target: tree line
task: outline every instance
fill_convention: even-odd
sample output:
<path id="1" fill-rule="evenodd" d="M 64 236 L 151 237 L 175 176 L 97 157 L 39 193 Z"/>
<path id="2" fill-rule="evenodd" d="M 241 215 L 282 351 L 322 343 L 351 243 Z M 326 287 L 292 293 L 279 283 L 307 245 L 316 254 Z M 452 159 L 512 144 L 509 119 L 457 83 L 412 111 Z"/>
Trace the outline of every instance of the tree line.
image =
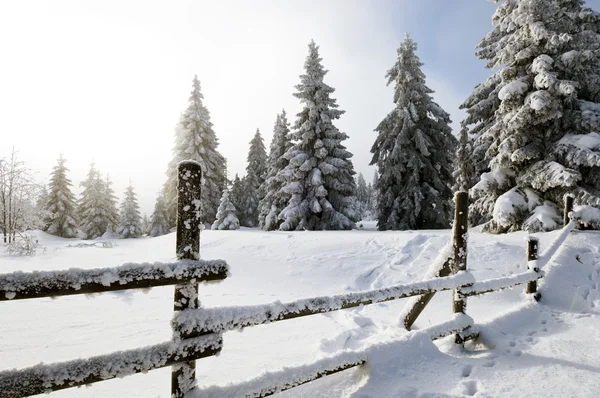
<path id="1" fill-rule="evenodd" d="M 379 230 L 428 229 L 449 228 L 453 209 L 452 192 L 462 190 L 470 192 L 470 224 L 483 226 L 484 231 L 500 233 L 518 230 L 543 231 L 557 228 L 562 223 L 560 210 L 565 193 L 574 194 L 578 203 L 600 207 L 600 15 L 577 1 L 526 0 L 501 3 L 493 17 L 493 28 L 480 42 L 475 53 L 494 73 L 476 88 L 460 107 L 467 112 L 457 139 L 452 133 L 450 116 L 433 98 L 434 93 L 427 85 L 415 41 L 407 35 L 398 48 L 395 63 L 386 73 L 387 84 L 394 88 L 392 109 L 375 128 L 377 135 L 370 151 L 377 170 L 372 183 L 366 184 L 363 175 L 356 176 L 351 154 L 343 143 L 349 137 L 334 125 L 343 113 L 332 96 L 335 90 L 324 81 L 327 71 L 323 66 L 318 47 L 312 40 L 294 95 L 303 106 L 291 124 L 284 109 L 277 115 L 268 152 L 258 129 L 250 142 L 245 176 L 228 179 L 226 158 L 218 151 L 219 142 L 206 107 L 199 79 L 194 77 L 188 104 L 176 126 L 172 161 L 168 164 L 166 181 L 158 197 L 147 230 L 154 237 L 168 232 L 176 224 L 176 166 L 180 161 L 191 159 L 200 163 L 203 171 L 202 204 L 203 223 L 215 229 L 237 229 L 240 225 L 271 230 L 339 230 L 355 228 L 357 221 L 366 217 L 376 219 Z M 81 198 L 74 216 L 47 218 L 46 229 L 61 234 L 77 225 L 89 237 L 110 229 L 138 231 L 121 225 L 110 190 L 110 182 L 91 169 L 83 191 L 102 192 L 104 196 L 85 206 Z M 6 171 L 0 170 L 0 207 L 11 209 L 9 186 Z M 57 204 L 45 210 L 69 209 L 69 194 L 52 196 L 52 183 L 49 195 Z M 10 218 L 0 214 L 1 225 L 7 231 L 22 222 L 12 209 Z M 131 204 L 128 211 L 135 213 Z"/>

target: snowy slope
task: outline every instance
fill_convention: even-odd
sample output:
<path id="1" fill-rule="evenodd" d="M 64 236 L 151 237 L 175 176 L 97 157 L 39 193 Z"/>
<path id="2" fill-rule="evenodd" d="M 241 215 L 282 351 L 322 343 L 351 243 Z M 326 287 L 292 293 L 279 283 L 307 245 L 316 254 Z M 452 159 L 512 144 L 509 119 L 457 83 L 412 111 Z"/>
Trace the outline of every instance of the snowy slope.
<path id="1" fill-rule="evenodd" d="M 225 334 L 222 355 L 197 362 L 198 383 L 204 387 L 251 379 L 266 371 L 308 363 L 343 349 L 358 349 L 393 338 L 405 341 L 372 352 L 368 365 L 311 383 L 281 394 L 288 397 L 309 397 L 454 396 L 513 396 L 543 392 L 545 396 L 596 396 L 600 388 L 600 350 L 594 346 L 600 337 L 600 232 L 573 232 L 555 262 L 547 265 L 541 304 L 529 302 L 520 288 L 469 299 L 467 312 L 482 328 L 482 344 L 460 352 L 448 339 L 433 343 L 423 336 L 403 336 L 398 317 L 406 300 L 396 301 L 264 325 Z M 450 238 L 450 231 L 376 232 L 365 222 L 365 230 L 337 232 L 264 232 L 242 228 L 237 231 L 204 231 L 200 240 L 203 259 L 225 258 L 231 266 L 231 277 L 223 282 L 200 286 L 200 298 L 203 306 L 248 305 L 374 288 L 421 280 L 427 267 Z M 170 339 L 173 287 L 163 287 L 144 292 L 124 292 L 0 303 L 0 370 L 83 357 L 157 343 Z M 71 247 L 80 241 L 52 237 L 39 232 L 39 240 L 48 249 L 34 257 L 15 258 L 0 254 L 0 271 L 115 266 L 128 261 L 166 261 L 174 258 L 174 235 L 143 239 L 118 240 L 115 248 Z M 470 231 L 469 267 L 478 280 L 525 272 L 525 233 L 494 236 Z M 169 397 L 170 369 L 160 369 L 147 374 L 99 383 L 87 388 L 60 391 L 49 395 L 59 397 Z M 418 329 L 451 319 L 450 293 L 439 293 L 416 323 Z M 542 252 L 558 232 L 539 234 Z"/>

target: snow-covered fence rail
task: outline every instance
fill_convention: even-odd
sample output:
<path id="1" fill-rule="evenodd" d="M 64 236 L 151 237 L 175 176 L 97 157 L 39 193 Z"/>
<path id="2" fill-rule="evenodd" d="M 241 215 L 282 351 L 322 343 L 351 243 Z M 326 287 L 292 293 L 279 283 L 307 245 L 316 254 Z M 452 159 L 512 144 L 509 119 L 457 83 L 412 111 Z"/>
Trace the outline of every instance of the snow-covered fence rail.
<path id="1" fill-rule="evenodd" d="M 64 271 L 47 271 L 27 273 L 22 272 L 0 275 L 0 301 L 107 292 L 117 290 L 142 289 L 175 284 L 174 307 L 175 312 L 198 308 L 197 283 L 224 280 L 228 274 L 228 265 L 222 260 L 199 260 L 200 194 L 201 169 L 199 163 L 186 161 L 178 165 L 178 206 L 176 251 L 178 260 L 166 263 L 130 263 L 114 268 L 86 269 L 72 269 Z M 79 386 L 168 366 L 172 366 L 172 397 L 181 398 L 191 387 L 194 377 L 194 360 L 218 354 L 222 346 L 222 333 L 207 333 L 201 336 L 175 329 L 173 340 L 158 345 L 55 364 L 41 364 L 28 368 L 0 372 L 0 398 L 22 397 Z"/>
<path id="2" fill-rule="evenodd" d="M 25 369 L 4 371 L 0 373 L 0 398 L 15 398 L 40 394 L 126 376 L 152 370 L 214 355 L 220 351 L 222 344 L 222 336 L 218 334 L 209 334 L 195 338 L 168 342 L 138 349 L 124 351 L 88 358 L 53 364 L 41 364 Z"/>
<path id="3" fill-rule="evenodd" d="M 219 386 L 197 387 L 189 393 L 188 398 L 251 397 L 266 397 L 341 371 L 362 365 L 368 362 L 370 357 L 378 351 L 385 351 L 399 344 L 412 344 L 424 335 L 433 340 L 461 332 L 470 326 L 473 321 L 470 317 L 461 314 L 448 321 L 432 327 L 426 328 L 414 333 L 392 337 L 385 341 L 367 345 L 359 350 L 343 350 L 323 357 L 312 363 L 293 367 L 289 367 L 276 371 L 266 372 L 252 379 L 231 385 Z"/>
<path id="4" fill-rule="evenodd" d="M 325 296 L 303 299 L 287 303 L 277 302 L 263 305 L 208 308 L 181 311 L 176 313 L 173 322 L 174 329 L 187 333 L 193 333 L 200 334 L 233 330 L 256 325 L 334 311 L 425 294 L 429 292 L 450 290 L 473 283 L 474 279 L 469 273 L 460 272 L 451 276 L 373 290 L 330 296 Z"/>
<path id="5" fill-rule="evenodd" d="M 182 283 L 194 280 L 198 282 L 221 280 L 227 276 L 227 264 L 221 260 L 178 260 L 173 262 L 163 263 L 129 263 L 113 268 L 85 269 L 72 269 L 61 271 L 16 272 L 8 274 L 0 274 L 0 301 L 62 296 L 69 295 L 99 293 L 119 290 L 136 289 L 141 289 Z"/>
<path id="6" fill-rule="evenodd" d="M 576 214 L 573 214 L 574 202 L 572 195 L 565 195 L 564 226 L 556 238 L 544 253 L 538 254 L 539 240 L 533 236 L 528 236 L 527 255 L 527 264 L 528 270 L 518 274 L 505 277 L 479 281 L 466 285 L 455 291 L 454 298 L 454 307 L 455 313 L 464 313 L 466 302 L 466 297 L 489 293 L 525 284 L 527 294 L 532 294 L 536 300 L 540 300 L 540 295 L 537 291 L 537 280 L 543 278 L 544 274 L 541 268 L 551 260 L 571 232 L 577 225 Z M 466 238 L 468 211 L 468 197 L 465 192 L 458 192 L 455 197 L 456 205 L 456 211 L 454 225 L 454 237 L 453 241 L 454 255 L 438 262 L 442 265 L 434 269 L 433 276 L 445 277 L 460 270 L 466 272 L 466 251 L 467 243 Z M 408 331 L 436 292 L 430 292 L 408 303 L 403 315 L 404 325 Z M 457 335 L 457 342 L 461 343 L 461 338 Z"/>

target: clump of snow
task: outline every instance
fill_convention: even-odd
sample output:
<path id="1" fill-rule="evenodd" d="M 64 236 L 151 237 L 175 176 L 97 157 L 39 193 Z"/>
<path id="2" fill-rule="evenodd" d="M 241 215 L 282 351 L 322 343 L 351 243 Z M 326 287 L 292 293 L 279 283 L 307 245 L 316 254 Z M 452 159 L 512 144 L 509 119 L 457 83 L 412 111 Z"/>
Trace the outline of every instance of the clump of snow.
<path id="1" fill-rule="evenodd" d="M 592 132 L 587 134 L 567 134 L 562 138 L 558 142 L 558 144 L 567 145 L 572 145 L 576 147 L 591 150 L 600 150 L 600 134 L 596 132 Z"/>
<path id="2" fill-rule="evenodd" d="M 478 191 L 487 191 L 491 186 L 496 185 L 502 186 L 506 184 L 509 176 L 513 176 L 515 174 L 509 169 L 501 169 L 499 170 L 495 170 L 488 172 L 482 174 L 478 183 L 471 188 L 471 192 Z"/>
<path id="3" fill-rule="evenodd" d="M 540 205 L 534 208 L 531 214 L 523 224 L 523 230 L 532 232 L 547 231 L 551 231 L 557 229 L 562 222 L 562 217 L 558 208 L 553 202 L 545 201 L 543 205 Z"/>
<path id="4" fill-rule="evenodd" d="M 528 210 L 528 204 L 521 190 L 520 191 L 516 186 L 502 195 L 496 200 L 493 211 L 493 219 L 499 226 L 504 227 L 512 225 L 515 219 L 519 217 L 518 214 Z"/>
<path id="5" fill-rule="evenodd" d="M 525 82 L 521 80 L 515 80 L 502 87 L 498 93 L 498 98 L 502 101 L 508 100 L 522 96 L 529 89 L 529 85 Z"/>
<path id="6" fill-rule="evenodd" d="M 596 207 L 592 206 L 584 205 L 574 205 L 573 210 L 571 214 L 572 218 L 576 220 L 585 227 L 590 227 L 594 229 L 600 229 L 600 209 Z"/>

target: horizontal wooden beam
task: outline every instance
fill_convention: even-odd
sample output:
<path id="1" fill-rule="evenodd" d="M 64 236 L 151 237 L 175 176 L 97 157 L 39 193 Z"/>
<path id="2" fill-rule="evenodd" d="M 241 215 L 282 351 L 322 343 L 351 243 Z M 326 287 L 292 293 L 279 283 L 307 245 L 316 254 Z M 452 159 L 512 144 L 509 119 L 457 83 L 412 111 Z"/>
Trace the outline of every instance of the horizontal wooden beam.
<path id="1" fill-rule="evenodd" d="M 280 392 L 285 391 L 316 380 L 326 376 L 334 374 L 359 366 L 364 364 L 367 360 L 360 360 L 353 363 L 348 363 L 340 366 L 334 369 L 330 369 L 324 370 L 317 372 L 313 375 L 304 379 L 300 379 L 293 382 L 287 383 L 284 387 L 280 388 L 266 388 L 259 392 L 247 394 L 246 397 L 253 397 L 257 398 L 270 396 Z"/>
<path id="2" fill-rule="evenodd" d="M 17 272 L 0 275 L 0 301 L 96 293 L 133 289 L 144 289 L 154 287 L 177 284 L 194 280 L 199 282 L 224 280 L 227 276 L 229 266 L 222 260 L 178 260 L 167 263 L 129 263 L 113 268 L 83 269 L 72 269 L 61 271 L 51 271 Z"/>
<path id="3" fill-rule="evenodd" d="M 163 367 L 170 366 L 183 362 L 212 356 L 218 353 L 222 346 L 222 336 L 217 333 L 196 338 L 164 343 L 139 349 L 118 352 L 106 355 L 60 363 L 50 364 L 42 364 L 20 370 L 12 370 L 0 372 L 0 398 L 14 398 L 23 397 L 80 386 L 110 379 L 122 377 Z"/>
<path id="4" fill-rule="evenodd" d="M 457 287 L 473 283 L 472 275 L 465 273 L 459 273 L 451 276 L 385 288 L 339 295 L 318 297 L 303 299 L 288 303 L 275 303 L 262 305 L 207 308 L 186 310 L 176 313 L 173 322 L 174 329 L 185 333 L 200 334 L 233 330 L 278 321 L 318 314 L 415 296 L 437 291 L 451 290 Z"/>
<path id="5" fill-rule="evenodd" d="M 465 288 L 461 289 L 461 293 L 465 296 L 474 296 L 493 292 L 525 284 L 532 281 L 542 278 L 544 276 L 543 272 L 536 272 L 531 270 L 522 273 L 500 278 L 481 281 L 477 282 L 472 285 Z"/>

